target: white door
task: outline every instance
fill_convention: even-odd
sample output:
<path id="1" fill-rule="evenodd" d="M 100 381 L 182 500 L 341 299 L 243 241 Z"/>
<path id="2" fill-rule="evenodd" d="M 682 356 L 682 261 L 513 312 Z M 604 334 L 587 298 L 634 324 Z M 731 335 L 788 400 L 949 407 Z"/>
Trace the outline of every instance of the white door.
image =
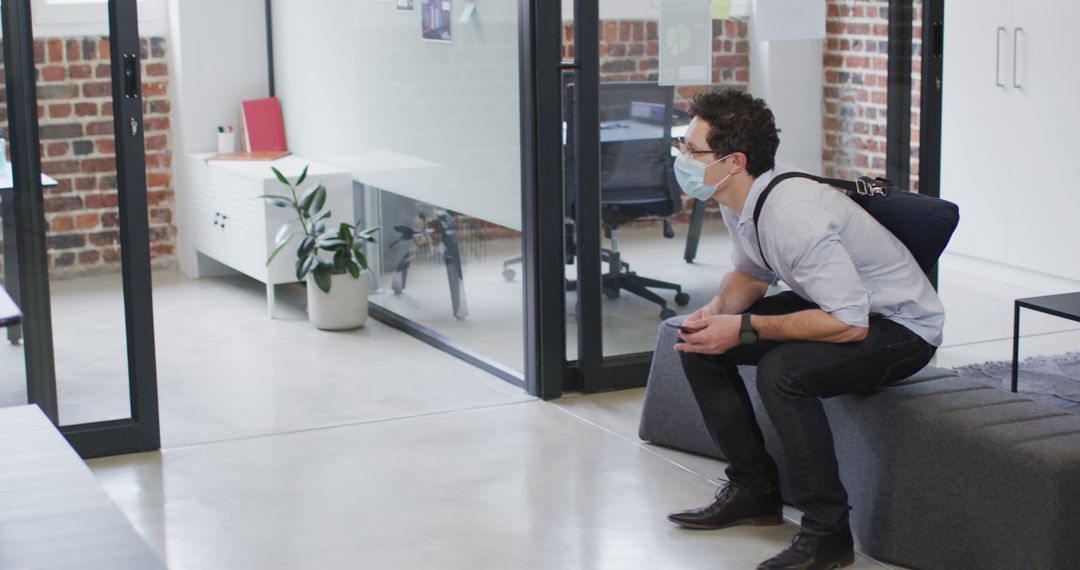
<path id="1" fill-rule="evenodd" d="M 1015 26 L 1010 33 L 1015 42 L 1015 78 L 1011 67 L 1009 77 L 1012 96 L 1010 167 L 1011 171 L 1008 260 L 1011 264 L 1071 279 L 1080 279 L 1080 257 L 1077 253 L 1076 243 L 1079 236 L 1080 193 L 1071 179 L 1080 148 L 1076 141 L 1080 128 L 1080 111 L 1076 103 L 1080 85 L 1080 39 L 1075 28 L 1080 16 L 1080 4 L 1074 0 L 1056 1 L 1042 9 L 1019 4 L 1014 16 Z"/>
<path id="2" fill-rule="evenodd" d="M 1006 261 L 1009 202 L 1009 172 L 1012 165 L 1009 158 L 1011 79 L 1011 35 L 1012 0 L 953 0 L 945 3 L 945 20 L 941 171 L 941 196 L 960 205 L 961 221 L 948 251 L 1000 262 Z"/>

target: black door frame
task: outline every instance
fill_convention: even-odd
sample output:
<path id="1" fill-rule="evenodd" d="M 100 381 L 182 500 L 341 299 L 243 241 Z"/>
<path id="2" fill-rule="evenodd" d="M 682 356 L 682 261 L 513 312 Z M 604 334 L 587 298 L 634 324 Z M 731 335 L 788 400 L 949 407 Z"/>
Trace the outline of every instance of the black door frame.
<path id="1" fill-rule="evenodd" d="M 117 172 L 117 184 L 131 418 L 58 427 L 82 458 L 160 449 L 160 437 L 151 284 L 151 274 L 141 86 L 141 58 L 138 28 L 137 0 L 108 0 L 108 11 Z M 3 3 L 4 50 L 15 203 L 20 305 L 23 311 L 28 401 L 40 407 L 55 425 L 59 423 L 48 274 L 45 214 L 41 178 L 31 0 L 8 0 Z"/>

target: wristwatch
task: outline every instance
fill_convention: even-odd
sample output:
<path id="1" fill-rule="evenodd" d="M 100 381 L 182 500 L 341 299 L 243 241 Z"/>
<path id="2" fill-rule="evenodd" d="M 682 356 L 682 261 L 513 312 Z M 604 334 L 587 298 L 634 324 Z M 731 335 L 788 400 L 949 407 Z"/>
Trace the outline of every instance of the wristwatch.
<path id="1" fill-rule="evenodd" d="M 751 322 L 751 313 L 742 313 L 742 324 L 740 330 L 739 337 L 740 345 L 747 345 L 756 343 L 759 339 L 759 335 L 753 328 Z"/>

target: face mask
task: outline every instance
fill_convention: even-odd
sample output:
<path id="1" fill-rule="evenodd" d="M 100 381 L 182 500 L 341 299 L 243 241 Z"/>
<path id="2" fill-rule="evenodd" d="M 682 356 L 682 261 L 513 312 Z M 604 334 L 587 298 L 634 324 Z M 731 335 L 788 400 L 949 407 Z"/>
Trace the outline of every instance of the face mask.
<path id="1" fill-rule="evenodd" d="M 674 164 L 674 169 L 679 185 L 688 196 L 702 201 L 710 199 L 718 188 L 735 173 L 730 173 L 715 185 L 705 185 L 704 178 L 708 167 L 724 160 L 735 153 L 731 153 L 707 165 L 703 164 L 686 154 L 680 154 Z"/>

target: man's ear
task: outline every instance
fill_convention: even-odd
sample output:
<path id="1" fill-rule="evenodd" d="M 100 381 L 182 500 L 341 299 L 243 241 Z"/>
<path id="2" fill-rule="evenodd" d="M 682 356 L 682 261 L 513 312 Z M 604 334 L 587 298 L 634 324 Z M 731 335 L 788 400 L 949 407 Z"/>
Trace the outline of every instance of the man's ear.
<path id="1" fill-rule="evenodd" d="M 737 152 L 732 155 L 732 164 L 733 168 L 740 168 L 744 173 L 747 169 L 748 163 L 748 158 L 743 152 Z"/>

